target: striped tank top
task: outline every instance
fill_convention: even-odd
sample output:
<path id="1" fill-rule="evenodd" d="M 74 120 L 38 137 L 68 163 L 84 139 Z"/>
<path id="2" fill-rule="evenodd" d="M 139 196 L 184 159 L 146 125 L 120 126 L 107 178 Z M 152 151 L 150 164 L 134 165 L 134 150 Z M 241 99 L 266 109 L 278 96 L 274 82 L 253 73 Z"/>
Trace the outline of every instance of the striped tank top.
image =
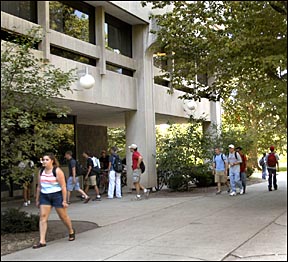
<path id="1" fill-rule="evenodd" d="M 60 185 L 56 178 L 53 174 L 52 170 L 51 169 L 51 173 L 47 174 L 44 168 L 44 170 L 40 176 L 41 193 L 46 194 L 58 192 L 62 190 Z"/>

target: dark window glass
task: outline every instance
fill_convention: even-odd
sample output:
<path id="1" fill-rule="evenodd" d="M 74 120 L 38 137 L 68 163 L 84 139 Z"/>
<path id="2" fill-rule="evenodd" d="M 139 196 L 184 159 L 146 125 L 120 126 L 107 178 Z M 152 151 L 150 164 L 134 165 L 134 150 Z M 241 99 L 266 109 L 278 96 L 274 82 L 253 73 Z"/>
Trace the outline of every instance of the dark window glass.
<path id="1" fill-rule="evenodd" d="M 111 71 L 121 74 L 128 76 L 133 77 L 133 73 L 135 73 L 131 70 L 124 68 L 114 65 L 107 63 L 106 65 L 106 69 L 110 71 Z"/>
<path id="2" fill-rule="evenodd" d="M 169 87 L 169 81 L 165 80 L 159 76 L 155 76 L 154 79 L 154 83 L 162 86 Z"/>
<path id="3" fill-rule="evenodd" d="M 3 30 L 1 30 L 1 40 L 2 40 L 15 43 L 18 44 L 26 44 L 29 39 L 29 37 L 25 35 L 22 35 L 18 34 Z M 38 43 L 34 43 L 32 47 L 34 49 L 39 49 L 38 47 Z"/>
<path id="4" fill-rule="evenodd" d="M 50 46 L 50 53 L 55 55 L 63 57 L 71 60 L 76 61 L 87 64 L 94 66 L 96 66 L 96 59 L 95 59 L 81 55 L 78 54 L 74 52 L 65 50 L 54 46 Z"/>
<path id="5" fill-rule="evenodd" d="M 90 43 L 95 44 L 95 11 L 94 7 L 84 3 L 76 1 L 49 1 L 50 21 L 50 28 L 54 30 L 68 35 L 76 38 Z"/>
<path id="6" fill-rule="evenodd" d="M 106 14 L 105 15 L 105 22 L 106 44 L 106 48 L 111 49 L 114 51 L 118 52 L 123 55 L 130 57 L 132 57 L 132 26 L 110 15 Z"/>
<path id="7" fill-rule="evenodd" d="M 37 23 L 37 1 L 1 1 L 1 11 L 3 11 L 10 14 L 24 19 L 34 23 Z"/>

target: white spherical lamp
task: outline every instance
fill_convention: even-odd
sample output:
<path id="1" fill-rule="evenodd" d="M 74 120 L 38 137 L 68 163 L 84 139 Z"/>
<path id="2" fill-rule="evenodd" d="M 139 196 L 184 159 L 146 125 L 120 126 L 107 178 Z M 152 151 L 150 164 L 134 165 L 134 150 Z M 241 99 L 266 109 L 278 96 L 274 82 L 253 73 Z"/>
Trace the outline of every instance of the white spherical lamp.
<path id="1" fill-rule="evenodd" d="M 88 69 L 86 66 L 86 74 L 80 78 L 79 82 L 80 82 L 81 87 L 86 88 L 84 89 L 88 89 L 92 87 L 93 87 L 94 83 L 95 85 L 95 80 L 93 76 L 89 74 L 88 73 Z"/>

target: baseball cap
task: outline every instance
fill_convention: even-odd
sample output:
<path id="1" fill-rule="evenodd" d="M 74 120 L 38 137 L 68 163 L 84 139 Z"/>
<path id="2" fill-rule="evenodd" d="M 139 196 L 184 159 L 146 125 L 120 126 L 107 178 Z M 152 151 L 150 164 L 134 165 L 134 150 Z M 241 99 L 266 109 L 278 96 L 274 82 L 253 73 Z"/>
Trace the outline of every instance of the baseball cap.
<path id="1" fill-rule="evenodd" d="M 229 148 L 234 148 L 234 146 L 235 145 L 231 144 L 230 143 Z"/>
<path id="2" fill-rule="evenodd" d="M 136 144 L 130 144 L 132 145 L 128 146 L 130 150 L 131 148 L 134 149 L 138 148 Z"/>
<path id="3" fill-rule="evenodd" d="M 274 151 L 275 147 L 274 146 L 270 146 L 270 150 L 273 151 Z"/>

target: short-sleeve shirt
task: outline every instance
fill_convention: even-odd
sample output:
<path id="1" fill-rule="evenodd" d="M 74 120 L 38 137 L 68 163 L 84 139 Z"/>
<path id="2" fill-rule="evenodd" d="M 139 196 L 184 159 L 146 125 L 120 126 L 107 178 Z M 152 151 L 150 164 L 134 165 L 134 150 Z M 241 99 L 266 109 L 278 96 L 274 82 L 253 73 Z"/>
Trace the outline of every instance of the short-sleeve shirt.
<path id="1" fill-rule="evenodd" d="M 137 169 L 138 164 L 138 160 L 141 155 L 138 151 L 134 151 L 132 155 L 132 168 L 133 170 Z"/>
<path id="2" fill-rule="evenodd" d="M 239 153 L 237 152 L 236 151 L 237 159 L 235 156 L 235 152 L 231 153 L 229 153 L 228 158 L 228 163 L 231 164 L 237 162 L 238 162 L 242 163 L 242 159 Z M 229 172 L 236 172 L 240 173 L 240 164 L 236 164 L 238 165 L 230 166 Z"/>
<path id="3" fill-rule="evenodd" d="M 76 169 L 76 160 L 72 158 L 71 158 L 68 163 L 69 177 L 72 176 L 73 176 L 72 170 L 75 166 Z M 75 171 L 76 173 L 76 170 Z"/>
<path id="4" fill-rule="evenodd" d="M 268 164 L 268 157 L 270 153 L 267 155 L 266 154 L 265 160 L 267 167 L 267 168 L 271 169 L 275 169 L 276 171 L 276 166 L 274 167 L 269 167 Z M 279 157 L 277 153 L 274 153 L 275 156 L 277 161 L 279 161 Z"/>
<path id="5" fill-rule="evenodd" d="M 88 173 L 89 178 L 91 176 L 97 175 L 93 172 L 93 168 L 94 166 L 92 158 L 88 157 L 90 158 L 87 158 L 87 164 L 86 162 L 87 166 L 88 169 L 90 165 L 91 166 L 91 170 L 89 174 Z"/>
<path id="6" fill-rule="evenodd" d="M 118 155 L 116 154 L 111 154 L 109 157 L 109 163 L 111 163 L 111 166 L 110 171 L 114 171 L 113 165 L 115 160 Z"/>
<path id="7" fill-rule="evenodd" d="M 217 155 L 214 158 L 214 162 L 216 166 L 215 170 L 218 171 L 225 171 L 225 161 L 227 164 L 227 157 L 223 154 L 221 153 Z M 222 159 L 223 156 L 223 161 Z M 222 158 L 221 156 L 222 154 Z"/>

